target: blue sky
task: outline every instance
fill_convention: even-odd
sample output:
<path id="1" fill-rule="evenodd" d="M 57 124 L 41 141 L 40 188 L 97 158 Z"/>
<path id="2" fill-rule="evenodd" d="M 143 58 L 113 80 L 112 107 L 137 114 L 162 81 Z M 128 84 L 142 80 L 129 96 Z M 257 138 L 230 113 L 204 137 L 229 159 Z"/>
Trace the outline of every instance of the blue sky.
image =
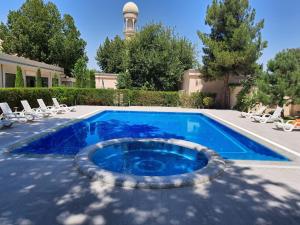
<path id="1" fill-rule="evenodd" d="M 81 33 L 83 38 L 87 41 L 87 46 L 86 50 L 89 58 L 89 67 L 99 69 L 95 60 L 96 51 L 99 45 L 107 36 L 112 38 L 116 35 L 122 35 L 123 23 L 122 7 L 127 1 L 121 0 L 52 0 L 58 7 L 62 14 L 66 13 L 71 14 L 74 18 L 77 26 Z M 202 45 L 196 33 L 199 30 L 207 32 L 209 30 L 204 21 L 206 9 L 212 0 L 135 0 L 134 2 L 138 5 L 140 12 L 138 24 L 139 27 L 152 22 L 161 22 L 166 25 L 174 27 L 177 33 L 189 39 L 196 47 L 199 59 L 201 59 L 201 49 Z M 291 48 L 300 47 L 300 0 L 250 0 L 251 6 L 255 8 L 257 12 L 257 19 L 265 19 L 265 27 L 263 30 L 263 38 L 268 41 L 268 48 L 264 50 L 264 53 L 259 62 L 265 63 L 270 59 L 279 51 L 286 48 Z M 0 0 L 0 21 L 6 22 L 7 17 L 9 10 L 17 10 L 25 0 Z"/>

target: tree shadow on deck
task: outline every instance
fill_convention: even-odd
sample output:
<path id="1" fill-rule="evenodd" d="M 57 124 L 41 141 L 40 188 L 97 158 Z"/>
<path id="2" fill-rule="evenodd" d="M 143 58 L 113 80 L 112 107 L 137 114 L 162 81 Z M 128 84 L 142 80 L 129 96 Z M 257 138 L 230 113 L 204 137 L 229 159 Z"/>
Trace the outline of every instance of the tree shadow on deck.
<path id="1" fill-rule="evenodd" d="M 110 225 L 170 224 L 174 225 L 189 224 L 241 224 L 245 225 L 262 224 L 299 224 L 300 218 L 300 194 L 299 187 L 292 187 L 285 183 L 264 178 L 260 175 L 254 175 L 249 168 L 230 167 L 225 174 L 210 182 L 194 187 L 171 189 L 125 189 L 104 184 L 99 181 L 91 181 L 84 176 L 80 175 L 73 165 L 72 159 L 59 160 L 55 159 L 7 159 L 0 159 L 0 224 L 63 224 L 68 225 L 81 224 Z"/>
<path id="2" fill-rule="evenodd" d="M 44 118 L 42 119 L 36 120 L 31 122 L 23 123 L 15 122 L 12 127 L 8 128 L 4 128 L 0 129 L 0 148 L 4 148 L 12 144 L 17 141 L 22 141 L 34 135 L 39 135 L 45 132 L 53 131 L 53 129 L 51 128 L 62 126 L 62 125 L 72 121 L 72 119 L 62 118 Z"/>

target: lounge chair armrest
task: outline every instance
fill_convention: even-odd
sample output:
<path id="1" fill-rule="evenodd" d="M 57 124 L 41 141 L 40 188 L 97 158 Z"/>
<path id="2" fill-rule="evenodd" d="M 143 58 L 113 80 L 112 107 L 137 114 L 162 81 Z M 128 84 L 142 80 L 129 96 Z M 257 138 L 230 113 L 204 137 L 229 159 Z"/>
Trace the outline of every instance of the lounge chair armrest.
<path id="1" fill-rule="evenodd" d="M 65 104 L 60 104 L 60 107 L 69 107 Z"/>
<path id="2" fill-rule="evenodd" d="M 11 114 L 18 115 L 24 115 L 25 111 L 24 110 L 20 112 L 14 112 Z"/>
<path id="3" fill-rule="evenodd" d="M 39 113 L 43 111 L 41 108 L 32 108 L 33 111 L 37 113 Z"/>

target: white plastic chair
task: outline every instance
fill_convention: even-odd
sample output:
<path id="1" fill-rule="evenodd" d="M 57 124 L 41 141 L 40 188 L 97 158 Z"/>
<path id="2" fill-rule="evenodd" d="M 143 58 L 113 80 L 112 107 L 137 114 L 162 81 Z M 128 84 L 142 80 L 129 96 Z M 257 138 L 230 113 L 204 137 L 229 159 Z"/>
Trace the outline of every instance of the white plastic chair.
<path id="1" fill-rule="evenodd" d="M 39 118 L 43 117 L 47 117 L 51 115 L 52 114 L 48 112 L 44 112 L 39 108 L 31 108 L 31 107 L 27 100 L 22 100 L 21 103 L 24 109 L 24 111 L 23 109 L 24 114 L 34 115 L 34 116 Z"/>
<path id="2" fill-rule="evenodd" d="M 64 111 L 55 108 L 54 106 L 46 106 L 46 105 L 43 100 L 44 99 L 37 99 L 39 105 L 39 109 L 43 112 L 50 113 L 51 115 L 55 115 L 59 113 L 61 113 Z"/>
<path id="3" fill-rule="evenodd" d="M 282 107 L 277 106 L 277 107 L 273 114 L 272 115 L 270 114 L 264 114 L 261 116 L 257 116 L 253 117 L 254 121 L 262 123 L 266 123 L 279 121 L 283 120 L 281 118 L 281 113 L 283 109 Z"/>
<path id="4" fill-rule="evenodd" d="M 21 122 L 25 122 L 34 120 L 34 116 L 30 115 L 25 115 L 24 112 L 13 112 L 9 106 L 8 103 L 4 102 L 5 103 L 0 103 L 0 107 L 3 113 L 2 112 L 2 117 L 5 119 L 15 121 Z"/>
<path id="5" fill-rule="evenodd" d="M 252 118 L 256 116 L 261 116 L 263 113 L 267 108 L 266 106 L 262 106 L 260 107 L 256 110 L 252 110 L 249 112 L 248 113 L 244 112 L 241 113 L 241 117 L 246 118 Z"/>
<path id="6" fill-rule="evenodd" d="M 76 111 L 75 107 L 70 107 L 65 104 L 59 104 L 58 100 L 56 98 L 52 98 L 54 105 L 55 108 L 63 110 L 65 112 L 74 112 Z"/>
<path id="7" fill-rule="evenodd" d="M 283 120 L 279 122 L 274 123 L 277 129 L 282 129 L 282 130 L 290 132 L 297 129 L 300 129 L 300 122 L 293 120 L 288 120 L 287 122 L 283 122 Z"/>

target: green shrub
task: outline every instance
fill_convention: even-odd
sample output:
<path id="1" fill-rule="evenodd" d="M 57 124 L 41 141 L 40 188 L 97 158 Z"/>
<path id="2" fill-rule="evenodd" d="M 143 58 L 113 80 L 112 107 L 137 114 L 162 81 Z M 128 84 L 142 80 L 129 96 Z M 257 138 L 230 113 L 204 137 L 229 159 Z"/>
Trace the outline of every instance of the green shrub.
<path id="1" fill-rule="evenodd" d="M 124 92 L 123 93 L 128 96 L 124 96 L 124 100 L 127 101 L 128 105 L 141 106 L 178 106 L 179 104 L 179 94 L 176 92 L 170 92 L 154 91 L 134 90 L 128 90 Z"/>
<path id="2" fill-rule="evenodd" d="M 24 81 L 21 67 L 19 66 L 17 66 L 17 70 L 16 74 L 15 85 L 16 88 L 20 88 L 24 87 Z"/>
<path id="3" fill-rule="evenodd" d="M 184 92 L 181 92 L 180 95 L 180 106 L 185 107 L 183 108 L 188 108 L 192 107 L 193 103 L 192 105 L 191 97 L 190 95 Z"/>
<path id="4" fill-rule="evenodd" d="M 21 107 L 20 101 L 24 99 L 28 100 L 32 107 L 38 107 L 36 99 L 40 98 L 44 99 L 45 103 L 49 105 L 53 105 L 51 98 L 55 97 L 62 103 L 70 105 L 105 105 L 109 106 L 116 105 L 129 105 L 152 106 L 179 106 L 179 98 L 177 92 L 153 92 L 149 91 L 127 90 L 102 89 L 86 88 L 75 88 L 58 87 L 54 88 L 4 88 L 0 89 L 0 102 L 8 102 L 11 107 Z"/>
<path id="5" fill-rule="evenodd" d="M 203 104 L 205 108 L 209 108 L 213 106 L 215 102 L 215 99 L 213 97 L 207 96 L 208 97 L 204 97 L 203 100 Z"/>
<path id="6" fill-rule="evenodd" d="M 178 92 L 147 91 L 141 90 L 129 90 L 125 89 L 121 90 L 109 89 L 81 88 L 76 88 L 57 87 L 53 88 L 4 88 L 0 89 L 0 102 L 8 102 L 11 107 L 19 107 L 20 111 L 22 108 L 20 101 L 24 99 L 28 101 L 32 107 L 38 107 L 37 100 L 38 98 L 42 98 L 47 105 L 53 105 L 51 97 L 56 97 L 59 102 L 69 105 L 103 105 L 107 106 L 120 105 L 129 106 L 127 105 L 138 106 L 163 106 L 176 107 L 181 105 L 185 107 L 198 107 L 211 106 L 210 102 L 214 102 L 211 99 L 207 100 L 209 103 L 204 104 L 202 99 L 208 96 L 213 98 L 213 94 L 208 94 L 198 93 L 191 96 L 186 95 L 186 97 L 188 104 L 184 105 L 182 100 Z"/>
<path id="7" fill-rule="evenodd" d="M 215 103 L 215 94 L 211 93 L 196 92 L 189 95 L 185 94 L 183 94 L 181 96 L 181 104 L 183 107 L 196 108 L 207 108 L 212 107 Z M 205 98 L 205 103 L 204 101 Z"/>

